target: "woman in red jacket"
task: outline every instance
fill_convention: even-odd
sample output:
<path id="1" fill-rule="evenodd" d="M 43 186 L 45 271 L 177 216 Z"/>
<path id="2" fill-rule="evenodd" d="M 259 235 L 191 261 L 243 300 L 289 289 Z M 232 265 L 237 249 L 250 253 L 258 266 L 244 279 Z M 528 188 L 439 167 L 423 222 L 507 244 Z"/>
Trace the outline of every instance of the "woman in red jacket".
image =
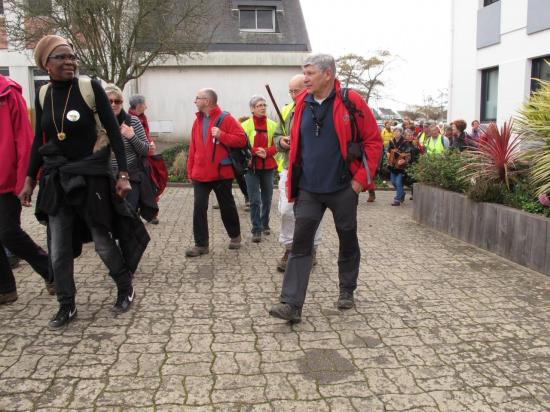
<path id="1" fill-rule="evenodd" d="M 256 243 L 261 242 L 261 234 L 270 235 L 269 220 L 273 189 L 274 173 L 278 165 L 274 157 L 277 150 L 273 140 L 276 123 L 266 117 L 267 104 L 265 98 L 261 96 L 252 96 L 249 105 L 253 116 L 241 124 L 249 140 L 253 155 L 251 168 L 245 176 L 250 203 L 250 209 L 252 229 L 252 241 Z"/>

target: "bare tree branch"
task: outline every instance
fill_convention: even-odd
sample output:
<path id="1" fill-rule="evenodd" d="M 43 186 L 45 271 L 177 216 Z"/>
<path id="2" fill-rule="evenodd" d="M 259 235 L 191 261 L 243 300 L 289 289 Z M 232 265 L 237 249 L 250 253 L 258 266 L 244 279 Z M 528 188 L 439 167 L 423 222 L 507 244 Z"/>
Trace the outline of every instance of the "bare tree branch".
<path id="1" fill-rule="evenodd" d="M 57 0 L 54 7 L 49 10 L 44 9 L 41 16 L 31 9 L 27 0 L 3 0 L 12 17 L 8 20 L 6 30 L 10 41 L 17 49 L 26 49 L 34 44 L 45 34 L 57 33 L 71 41 L 80 60 L 82 68 L 108 82 L 114 83 L 123 88 L 126 83 L 142 75 L 153 62 L 162 61 L 171 56 L 178 58 L 206 50 L 219 23 L 215 0 Z"/>

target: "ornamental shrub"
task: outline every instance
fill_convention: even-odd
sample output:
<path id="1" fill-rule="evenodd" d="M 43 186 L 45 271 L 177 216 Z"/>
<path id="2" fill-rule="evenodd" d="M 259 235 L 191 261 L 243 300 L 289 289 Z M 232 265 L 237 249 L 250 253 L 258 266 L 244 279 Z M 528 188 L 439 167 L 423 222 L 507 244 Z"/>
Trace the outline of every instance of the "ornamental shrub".
<path id="1" fill-rule="evenodd" d="M 407 170 L 407 174 L 411 176 L 416 182 L 436 186 L 453 191 L 462 193 L 466 191 L 469 186 L 468 181 L 459 174 L 459 170 L 463 167 L 463 162 L 460 152 L 453 150 L 448 150 L 439 155 L 422 155 L 417 162 L 410 166 Z"/>

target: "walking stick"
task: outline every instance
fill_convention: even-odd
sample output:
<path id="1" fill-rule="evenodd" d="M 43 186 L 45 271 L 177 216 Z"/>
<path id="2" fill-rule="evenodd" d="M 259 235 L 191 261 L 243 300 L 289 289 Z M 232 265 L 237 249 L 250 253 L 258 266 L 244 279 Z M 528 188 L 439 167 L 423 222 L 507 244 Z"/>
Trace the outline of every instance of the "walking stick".
<path id="1" fill-rule="evenodd" d="M 265 87 L 267 91 L 273 105 L 280 121 L 282 131 L 286 136 L 286 133 L 283 116 L 282 115 L 276 102 L 269 85 L 267 84 L 266 83 Z"/>

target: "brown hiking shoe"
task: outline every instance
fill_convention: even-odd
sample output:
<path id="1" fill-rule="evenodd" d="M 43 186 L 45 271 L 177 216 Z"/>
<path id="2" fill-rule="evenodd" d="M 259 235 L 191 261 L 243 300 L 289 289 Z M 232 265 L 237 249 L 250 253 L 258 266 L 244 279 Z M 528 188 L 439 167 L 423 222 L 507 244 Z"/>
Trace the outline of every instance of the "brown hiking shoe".
<path id="1" fill-rule="evenodd" d="M 285 272 L 287 264 L 290 251 L 289 249 L 285 249 L 285 251 L 282 257 L 277 263 L 277 270 L 281 272 Z"/>
<path id="2" fill-rule="evenodd" d="M 188 257 L 195 257 L 209 253 L 209 247 L 207 246 L 204 247 L 200 246 L 195 246 L 186 250 L 185 255 Z"/>
<path id="3" fill-rule="evenodd" d="M 252 234 L 252 242 L 256 243 L 260 243 L 262 239 L 261 234 L 261 232 L 257 232 Z"/>
<path id="4" fill-rule="evenodd" d="M 374 202 L 376 198 L 375 191 L 373 190 L 371 191 L 369 191 L 369 196 L 367 200 L 367 202 Z"/>
<path id="5" fill-rule="evenodd" d="M 240 235 L 234 238 L 231 238 L 228 248 L 234 250 L 240 249 L 241 247 L 241 237 Z"/>

